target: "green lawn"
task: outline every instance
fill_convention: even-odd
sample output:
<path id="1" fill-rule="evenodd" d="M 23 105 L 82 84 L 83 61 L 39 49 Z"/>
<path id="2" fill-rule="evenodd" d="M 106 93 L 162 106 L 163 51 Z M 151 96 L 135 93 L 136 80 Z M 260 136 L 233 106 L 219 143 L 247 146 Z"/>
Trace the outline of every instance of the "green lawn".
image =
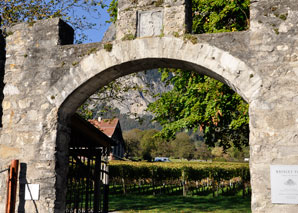
<path id="1" fill-rule="evenodd" d="M 129 212 L 142 212 L 140 213 L 148 212 L 152 213 L 163 212 L 176 212 L 191 213 L 195 212 L 222 213 L 247 213 L 251 212 L 250 205 L 250 198 L 243 198 L 240 196 L 222 196 L 214 198 L 211 195 L 207 196 L 191 196 L 187 197 L 179 196 L 168 196 L 164 195 L 160 196 L 129 195 L 128 195 L 111 195 L 110 200 L 109 207 L 110 211 L 115 211 L 128 213 Z"/>

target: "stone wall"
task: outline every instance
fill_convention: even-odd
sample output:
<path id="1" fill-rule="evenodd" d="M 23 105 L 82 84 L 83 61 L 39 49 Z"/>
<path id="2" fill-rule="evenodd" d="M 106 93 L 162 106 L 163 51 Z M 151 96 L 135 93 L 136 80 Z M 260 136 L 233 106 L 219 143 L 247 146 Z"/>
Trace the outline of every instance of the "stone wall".
<path id="1" fill-rule="evenodd" d="M 0 168 L 7 167 L 12 159 L 19 159 L 21 163 L 19 195 L 18 206 L 17 205 L 18 212 L 35 212 L 35 207 L 41 212 L 54 212 L 54 204 L 56 200 L 56 187 L 57 176 L 55 170 L 57 168 L 56 159 L 57 109 L 49 104 L 47 99 L 43 95 L 57 79 L 57 75 L 63 75 L 63 71 L 61 68 L 61 62 L 56 53 L 58 45 L 72 42 L 73 30 L 60 20 L 56 19 L 36 23 L 32 25 L 24 24 L 19 24 L 7 30 L 6 47 L 5 83 L 2 120 L 3 124 L 0 137 Z M 25 183 L 35 183 L 41 185 L 40 192 L 40 200 L 34 204 L 32 201 L 26 203 L 23 196 Z M 6 177 L 1 173 L 0 186 L 0 212 L 4 212 L 6 196 Z M 70 32 L 69 38 L 64 34 Z M 60 32 L 63 27 L 64 31 Z"/>
<path id="2" fill-rule="evenodd" d="M 135 1 L 129 0 L 119 0 L 118 7 L 118 19 L 116 23 L 117 32 L 116 33 L 116 38 L 120 40 L 121 39 L 127 39 L 128 36 L 137 37 L 153 36 L 164 35 L 170 36 L 177 35 L 181 35 L 187 32 L 191 32 L 191 5 L 190 1 L 182 0 L 173 1 L 171 0 L 139 0 Z"/>
<path id="3" fill-rule="evenodd" d="M 249 31 L 242 32 L 201 35 L 194 35 L 188 40 L 177 34 L 175 38 L 172 33 L 185 33 L 186 12 L 184 1 L 159 1 L 164 4 L 156 5 L 157 1 L 138 1 L 122 0 L 120 4 L 117 40 L 107 46 L 101 43 L 78 45 L 71 45 L 73 38 L 73 31 L 68 25 L 57 19 L 39 21 L 33 25 L 19 24 L 11 28 L 6 39 L 6 59 L 5 64 L 3 112 L 0 140 L 0 168 L 5 168 L 12 159 L 19 159 L 21 163 L 19 195 L 17 206 L 19 212 L 63 212 L 65 205 L 68 143 L 69 137 L 68 119 L 83 102 L 100 87 L 117 78 L 134 72 L 161 67 L 170 67 L 188 69 L 210 76 L 227 84 L 242 96 L 250 105 L 250 129 L 252 202 L 252 212 L 298 212 L 297 205 L 271 204 L 270 165 L 297 165 L 298 161 L 298 120 L 297 99 L 298 79 L 298 51 L 297 46 L 298 6 L 294 0 L 260 0 L 251 2 L 251 26 Z M 158 19 L 162 18 L 164 36 L 149 36 L 132 40 L 121 40 L 128 32 L 137 36 L 137 15 L 140 10 L 147 12 Z M 40 184 L 40 201 L 24 201 L 23 192 L 25 182 Z M 0 213 L 5 211 L 6 177 L 0 175 Z M 164 15 L 168 9 L 173 16 Z M 161 26 L 157 20 L 152 26 Z M 162 15 L 154 12 L 163 10 Z M 5 45 L 3 40 L 0 46 Z"/>
<path id="4" fill-rule="evenodd" d="M 285 205 L 271 204 L 269 165 L 298 165 L 298 149 L 297 145 L 298 141 L 298 113 L 297 109 L 298 63 L 297 35 L 298 31 L 298 8 L 297 1 L 293 0 L 288 0 L 280 1 L 276 0 L 270 1 L 261 0 L 251 4 L 251 16 L 250 39 L 249 46 L 251 50 L 250 58 L 250 62 L 256 71 L 258 71 L 264 80 L 263 90 L 258 99 L 251 104 L 250 114 L 250 118 L 264 118 L 257 121 L 259 122 L 251 122 L 250 127 L 253 131 L 250 135 L 251 154 L 253 157 L 251 162 L 252 184 L 254 191 L 252 198 L 252 209 L 256 212 L 297 212 L 297 205 Z"/>

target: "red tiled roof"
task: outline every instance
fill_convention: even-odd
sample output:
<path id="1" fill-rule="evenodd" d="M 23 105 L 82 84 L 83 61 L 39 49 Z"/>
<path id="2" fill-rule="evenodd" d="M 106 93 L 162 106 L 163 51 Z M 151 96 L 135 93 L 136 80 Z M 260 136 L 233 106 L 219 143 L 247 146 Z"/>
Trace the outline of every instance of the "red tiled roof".
<path id="1" fill-rule="evenodd" d="M 89 119 L 88 121 L 97 128 L 105 134 L 110 137 L 113 135 L 119 121 L 118 117 L 113 119 L 102 119 L 101 121 L 95 120 L 93 120 Z"/>

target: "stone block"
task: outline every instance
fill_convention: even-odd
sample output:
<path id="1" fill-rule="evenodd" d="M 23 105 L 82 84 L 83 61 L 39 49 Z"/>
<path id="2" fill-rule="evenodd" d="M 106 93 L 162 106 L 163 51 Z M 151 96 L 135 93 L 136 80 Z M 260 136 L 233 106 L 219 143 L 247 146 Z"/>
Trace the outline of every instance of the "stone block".
<path id="1" fill-rule="evenodd" d="M 4 145 L 0 145 L 0 153 L 1 159 L 8 159 L 19 158 L 21 153 L 22 153 L 21 149 L 19 148 L 6 146 Z"/>

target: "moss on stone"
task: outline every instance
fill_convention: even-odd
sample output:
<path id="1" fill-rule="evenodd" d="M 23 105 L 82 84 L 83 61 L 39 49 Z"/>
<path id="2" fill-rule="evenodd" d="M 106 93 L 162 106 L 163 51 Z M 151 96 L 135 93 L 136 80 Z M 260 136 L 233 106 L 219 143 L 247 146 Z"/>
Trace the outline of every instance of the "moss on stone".
<path id="1" fill-rule="evenodd" d="M 155 3 L 156 8 L 157 7 L 160 7 L 164 2 L 164 0 L 157 0 Z"/>
<path id="2" fill-rule="evenodd" d="M 113 47 L 114 46 L 110 43 L 106 43 L 105 45 L 104 43 L 104 49 L 109 52 L 111 52 Z"/>
<path id="3" fill-rule="evenodd" d="M 80 62 L 76 61 L 71 64 L 74 66 L 75 66 L 79 64 L 79 63 Z"/>
<path id="4" fill-rule="evenodd" d="M 131 34 L 125 34 L 123 38 L 120 40 L 124 41 L 129 40 L 134 40 L 135 38 L 135 36 L 134 35 L 130 33 Z"/>
<path id="5" fill-rule="evenodd" d="M 198 42 L 198 38 L 196 36 L 189 34 L 185 34 L 183 38 L 184 38 L 185 42 L 186 40 L 192 42 L 190 43 L 197 44 Z"/>
<path id="6" fill-rule="evenodd" d="M 282 20 L 285 21 L 287 19 L 288 15 L 288 13 L 284 13 L 286 14 L 282 14 L 278 17 Z"/>
<path id="7" fill-rule="evenodd" d="M 87 55 L 89 55 L 97 51 L 97 48 L 93 47 L 95 48 L 90 48 L 92 49 L 88 50 Z"/>

